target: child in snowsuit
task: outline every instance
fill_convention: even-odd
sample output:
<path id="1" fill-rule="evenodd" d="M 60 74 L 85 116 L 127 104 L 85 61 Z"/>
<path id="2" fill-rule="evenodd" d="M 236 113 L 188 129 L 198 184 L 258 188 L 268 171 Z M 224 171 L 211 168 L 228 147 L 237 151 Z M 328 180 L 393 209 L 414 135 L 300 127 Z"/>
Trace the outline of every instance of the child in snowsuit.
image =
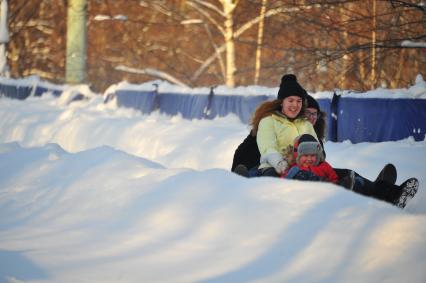
<path id="1" fill-rule="evenodd" d="M 313 136 L 305 134 L 296 139 L 293 151 L 293 163 L 295 163 L 288 171 L 283 174 L 283 177 L 292 179 L 318 181 L 329 181 L 337 184 L 339 179 L 334 169 L 328 163 L 324 161 L 323 149 Z M 392 183 L 380 178 L 373 182 L 358 176 L 352 171 L 350 184 L 344 186 L 345 188 L 360 194 L 378 199 L 392 204 L 401 208 L 405 207 L 407 202 L 414 197 L 420 184 L 416 178 L 409 178 L 399 186 L 394 184 L 396 178 L 396 169 L 386 171 L 395 171 L 391 177 Z M 286 157 L 288 161 L 290 155 L 287 151 Z M 388 164 L 386 167 L 392 168 L 394 165 Z"/>
<path id="2" fill-rule="evenodd" d="M 329 163 L 324 160 L 322 147 L 318 141 L 312 136 L 308 134 L 305 134 L 295 139 L 293 158 L 295 164 L 288 169 L 283 175 L 285 178 L 301 180 L 322 181 L 337 183 L 338 181 L 338 177 L 336 173 Z"/>

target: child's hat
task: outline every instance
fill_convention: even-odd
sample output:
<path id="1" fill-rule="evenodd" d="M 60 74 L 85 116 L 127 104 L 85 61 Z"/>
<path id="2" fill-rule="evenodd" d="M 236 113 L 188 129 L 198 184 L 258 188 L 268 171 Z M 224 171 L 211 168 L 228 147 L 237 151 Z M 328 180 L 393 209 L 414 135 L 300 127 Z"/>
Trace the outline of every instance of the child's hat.
<path id="1" fill-rule="evenodd" d="M 322 155 L 322 148 L 319 142 L 311 135 L 307 134 L 303 134 L 296 140 L 295 145 L 295 149 L 296 161 L 299 165 L 301 155 L 312 154 L 316 155 L 317 156 L 315 165 L 316 167 L 319 163 L 321 159 Z"/>

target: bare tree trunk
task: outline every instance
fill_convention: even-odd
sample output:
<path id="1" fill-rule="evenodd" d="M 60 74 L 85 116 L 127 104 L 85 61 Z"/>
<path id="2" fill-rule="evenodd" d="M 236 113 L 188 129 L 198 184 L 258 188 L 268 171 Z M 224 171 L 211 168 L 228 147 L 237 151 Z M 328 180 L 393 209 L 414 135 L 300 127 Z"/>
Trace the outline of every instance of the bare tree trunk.
<path id="1" fill-rule="evenodd" d="M 225 82 L 228 87 L 235 87 L 235 74 L 236 70 L 235 55 L 235 44 L 234 40 L 233 19 L 233 12 L 235 8 L 236 4 L 233 0 L 220 0 L 223 6 L 225 17 L 225 35 L 226 57 L 226 80 Z"/>
<path id="2" fill-rule="evenodd" d="M 377 25 L 376 18 L 377 14 L 376 9 L 376 0 L 372 0 L 373 2 L 373 19 L 372 38 L 372 51 L 371 58 L 372 56 L 371 71 L 371 80 L 370 87 L 373 89 L 375 86 L 377 82 L 376 73 L 376 63 L 377 65 L 376 58 L 376 23 Z"/>
<path id="3" fill-rule="evenodd" d="M 84 83 L 86 76 L 86 61 L 87 37 L 86 39 L 87 29 L 86 17 L 87 9 L 87 0 L 72 0 L 68 2 L 67 25 L 67 35 L 66 58 L 66 82 L 71 84 Z"/>
<path id="4" fill-rule="evenodd" d="M 202 74 L 214 61 L 221 53 L 226 51 L 226 42 L 219 46 L 216 52 L 206 59 L 203 63 L 194 74 L 191 78 L 191 82 L 197 80 Z M 254 25 L 260 21 L 260 16 L 250 20 L 236 30 L 233 34 L 234 39 L 240 36 Z M 283 8 L 280 7 L 266 11 L 264 17 L 272 17 L 284 12 L 295 11 L 294 7 L 289 9 L 287 8 Z M 230 1 L 228 0 L 221 0 L 222 5 L 224 1 Z"/>
<path id="5" fill-rule="evenodd" d="M 8 28 L 7 23 L 7 15 L 8 7 L 7 0 L 1 0 L 0 7 L 0 76 L 9 77 L 10 75 L 8 66 L 7 61 L 7 50 L 6 46 L 9 40 Z"/>
<path id="6" fill-rule="evenodd" d="M 259 23 L 258 33 L 257 42 L 256 58 L 255 67 L 255 73 L 254 84 L 257 85 L 259 80 L 261 63 L 261 54 L 263 37 L 265 13 L 267 0 L 262 0 L 262 4 L 260 13 L 260 17 L 261 19 Z"/>
<path id="7" fill-rule="evenodd" d="M 350 67 L 349 60 L 350 60 L 349 55 L 346 54 L 342 56 L 342 61 L 341 59 L 342 65 L 342 70 L 340 73 L 340 81 L 342 81 L 341 87 L 346 90 L 348 86 L 348 71 Z M 347 28 L 345 27 L 343 30 L 343 42 L 342 47 L 350 45 L 349 41 L 349 37 Z M 340 10 L 340 14 L 344 17 L 340 20 L 344 23 L 348 20 L 348 18 L 345 14 L 345 8 L 341 6 Z M 351 3 L 348 4 L 348 9 L 351 9 Z"/>

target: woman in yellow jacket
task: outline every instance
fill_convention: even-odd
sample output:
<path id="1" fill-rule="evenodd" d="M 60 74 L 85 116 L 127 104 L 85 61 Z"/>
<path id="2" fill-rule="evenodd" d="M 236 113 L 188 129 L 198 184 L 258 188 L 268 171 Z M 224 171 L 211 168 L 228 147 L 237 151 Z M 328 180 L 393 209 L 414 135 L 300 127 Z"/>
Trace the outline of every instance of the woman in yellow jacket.
<path id="1" fill-rule="evenodd" d="M 252 120 L 252 124 L 253 130 L 257 137 L 257 142 L 261 156 L 258 176 L 279 176 L 287 169 L 288 164 L 283 155 L 284 151 L 289 145 L 293 145 L 295 138 L 303 134 L 309 134 L 313 136 L 318 140 L 314 128 L 304 115 L 306 106 L 306 97 L 307 93 L 299 84 L 294 75 L 285 75 L 282 78 L 278 95 L 278 99 L 265 102 L 258 107 Z"/>

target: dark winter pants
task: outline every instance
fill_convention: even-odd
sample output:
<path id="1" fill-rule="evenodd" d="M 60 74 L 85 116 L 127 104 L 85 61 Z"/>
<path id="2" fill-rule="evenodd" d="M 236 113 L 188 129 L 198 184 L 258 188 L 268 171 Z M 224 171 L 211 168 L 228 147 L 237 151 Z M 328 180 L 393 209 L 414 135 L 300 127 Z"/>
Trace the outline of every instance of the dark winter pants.
<path id="1" fill-rule="evenodd" d="M 279 177 L 279 175 L 278 175 L 273 167 L 268 167 L 270 168 L 258 169 L 257 174 L 260 178 L 262 176 Z"/>
<path id="2" fill-rule="evenodd" d="M 365 196 L 371 197 L 391 203 L 394 203 L 400 196 L 402 192 L 399 186 L 392 184 L 388 183 L 384 181 L 373 182 L 355 172 L 355 181 L 353 189 L 354 192 L 361 194 Z M 338 175 L 339 179 L 343 178 L 346 176 L 348 176 L 351 170 L 347 169 L 334 169 Z"/>

